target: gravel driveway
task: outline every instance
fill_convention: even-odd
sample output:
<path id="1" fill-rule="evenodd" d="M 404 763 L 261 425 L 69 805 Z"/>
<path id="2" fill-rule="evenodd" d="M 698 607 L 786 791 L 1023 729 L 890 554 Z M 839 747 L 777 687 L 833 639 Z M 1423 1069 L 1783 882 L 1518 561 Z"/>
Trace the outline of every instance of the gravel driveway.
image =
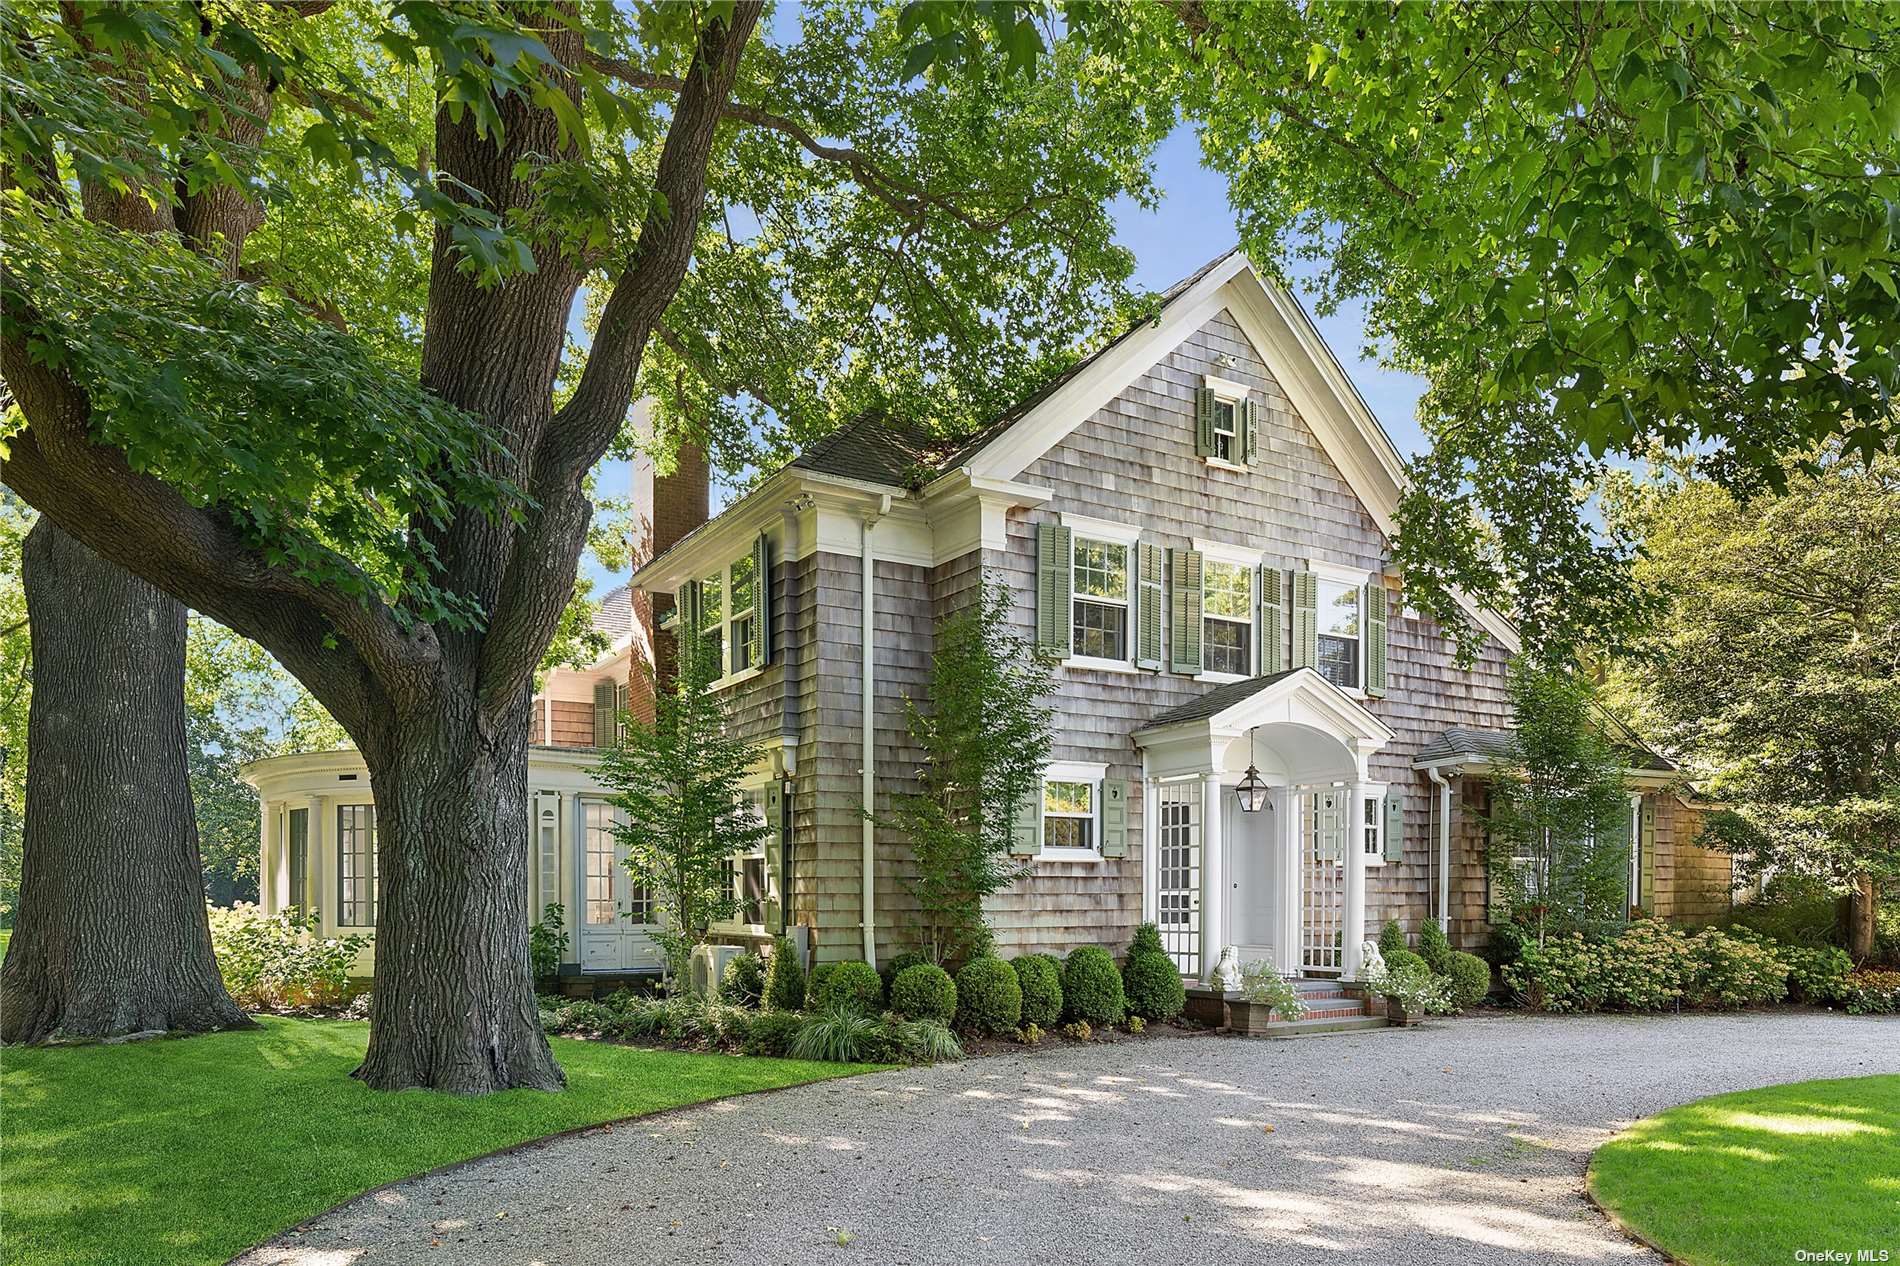
<path id="1" fill-rule="evenodd" d="M 1580 1195 L 1588 1153 L 1624 1123 L 1711 1093 L 1795 1080 L 1900 1071 L 1900 1021 L 1811 1013 L 1640 1018 L 1491 1015 L 1397 1029 L 1277 1042 L 1208 1036 L 1042 1051 L 854 1078 L 715 1103 L 554 1141 L 366 1195 L 238 1260 L 276 1266 L 508 1266 L 646 1263 L 1058 1263 L 1414 1263 L 1658 1261 L 1611 1229 Z"/>

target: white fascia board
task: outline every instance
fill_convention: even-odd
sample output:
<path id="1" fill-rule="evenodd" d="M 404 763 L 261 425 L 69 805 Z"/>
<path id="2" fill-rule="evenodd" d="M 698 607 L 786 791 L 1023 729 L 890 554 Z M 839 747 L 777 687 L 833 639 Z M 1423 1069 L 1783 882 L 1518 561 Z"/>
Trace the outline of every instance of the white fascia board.
<path id="1" fill-rule="evenodd" d="M 1224 292 L 1229 280 L 1252 269 L 1243 253 L 1235 252 L 1166 307 L 1157 321 L 1134 332 L 1096 358 L 976 454 L 966 465 L 972 476 L 1015 481 L 1025 469 L 1145 373 L 1226 305 Z"/>
<path id="2" fill-rule="evenodd" d="M 978 549 L 1001 551 L 1007 548 L 1007 518 L 1009 510 L 1033 508 L 1049 502 L 1054 496 L 1052 489 L 1013 481 L 974 476 L 968 467 L 958 467 L 935 480 L 922 492 L 922 501 L 931 535 L 932 562 L 938 566 Z"/>

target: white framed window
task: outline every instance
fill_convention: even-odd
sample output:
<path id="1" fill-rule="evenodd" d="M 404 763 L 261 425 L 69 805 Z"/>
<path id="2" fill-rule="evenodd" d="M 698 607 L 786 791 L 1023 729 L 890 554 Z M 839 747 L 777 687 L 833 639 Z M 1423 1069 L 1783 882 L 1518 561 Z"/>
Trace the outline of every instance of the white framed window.
<path id="1" fill-rule="evenodd" d="M 1317 670 L 1332 684 L 1346 690 L 1358 690 L 1363 682 L 1362 586 L 1322 576 L 1318 579 L 1317 628 Z"/>
<path id="2" fill-rule="evenodd" d="M 736 912 L 727 925 L 740 930 L 763 931 L 765 919 L 764 908 L 769 892 L 764 841 L 762 837 L 758 844 L 748 851 L 733 854 L 724 864 L 725 895 L 737 904 Z M 763 785 L 743 793 L 736 812 L 750 818 L 754 826 L 765 822 L 765 789 Z"/>
<path id="3" fill-rule="evenodd" d="M 1244 384 L 1209 374 L 1203 381 L 1210 415 L 1203 448 L 1205 459 L 1209 464 L 1235 470 L 1244 470 L 1251 459 L 1243 433 L 1245 411 L 1251 390 Z"/>
<path id="4" fill-rule="evenodd" d="M 347 927 L 370 927 L 376 924 L 377 870 L 374 804 L 340 804 L 337 811 L 337 835 L 339 887 L 338 924 Z"/>
<path id="5" fill-rule="evenodd" d="M 605 801 L 584 801 L 583 859 L 583 924 L 597 927 L 618 925 L 622 915 L 635 925 L 654 922 L 654 905 L 650 891 L 633 883 L 631 875 L 622 864 L 613 806 Z"/>
<path id="6" fill-rule="evenodd" d="M 1213 402 L 1213 422 L 1212 426 L 1213 444 L 1213 458 L 1234 464 L 1239 461 L 1238 402 L 1221 396 Z"/>
<path id="7" fill-rule="evenodd" d="M 1366 866 L 1384 865 L 1384 792 L 1379 792 L 1362 797 L 1361 825 L 1362 845 Z"/>
<path id="8" fill-rule="evenodd" d="M 753 554 L 746 554 L 727 568 L 730 613 L 726 638 L 727 670 L 729 674 L 737 674 L 753 667 L 751 658 L 754 627 L 757 619 L 757 602 L 755 576 L 756 563 Z"/>
<path id="9" fill-rule="evenodd" d="M 1107 768 L 1104 764 L 1056 763 L 1047 767 L 1044 775 L 1040 829 L 1040 859 L 1094 861 L 1101 858 L 1101 784 Z"/>
<path id="10" fill-rule="evenodd" d="M 1252 673 L 1254 602 L 1253 588 L 1255 568 L 1252 563 L 1206 558 L 1203 567 L 1203 673 L 1223 677 L 1247 677 Z"/>
<path id="11" fill-rule="evenodd" d="M 1127 661 L 1130 657 L 1130 544 L 1078 536 L 1073 540 L 1071 650 L 1075 657 L 1098 660 Z"/>

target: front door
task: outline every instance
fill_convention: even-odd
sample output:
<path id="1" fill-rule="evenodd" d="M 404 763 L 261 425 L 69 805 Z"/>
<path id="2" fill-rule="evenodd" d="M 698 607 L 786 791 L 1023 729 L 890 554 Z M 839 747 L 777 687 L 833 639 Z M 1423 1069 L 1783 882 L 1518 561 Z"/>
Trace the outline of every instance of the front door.
<path id="1" fill-rule="evenodd" d="M 602 800 L 582 800 L 580 808 L 580 892 L 579 959 L 583 971 L 623 971 L 647 965 L 652 956 L 643 925 L 652 915 L 645 891 L 634 887 L 624 865 L 627 850 L 615 839 L 613 807 Z"/>
<path id="2" fill-rule="evenodd" d="M 1305 793 L 1294 798 L 1300 809 L 1301 932 L 1300 936 L 1301 968 L 1308 971 L 1335 972 L 1343 970 L 1343 909 L 1348 793 L 1343 790 L 1327 790 Z"/>
<path id="3" fill-rule="evenodd" d="M 1242 810 L 1235 796 L 1224 794 L 1222 839 L 1226 850 L 1226 874 L 1229 885 L 1226 925 L 1228 939 L 1235 945 L 1241 962 L 1269 961 L 1284 973 L 1287 969 L 1281 939 L 1285 886 L 1281 836 L 1277 829 L 1281 808 L 1275 801 L 1252 813 Z"/>

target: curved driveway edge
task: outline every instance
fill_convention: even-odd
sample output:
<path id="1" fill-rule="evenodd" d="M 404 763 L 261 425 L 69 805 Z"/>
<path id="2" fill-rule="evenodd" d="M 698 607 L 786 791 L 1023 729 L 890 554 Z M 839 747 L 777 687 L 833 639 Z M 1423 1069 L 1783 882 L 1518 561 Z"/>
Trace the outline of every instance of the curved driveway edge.
<path id="1" fill-rule="evenodd" d="M 569 1136 L 370 1193 L 236 1260 L 249 1266 L 602 1266 L 652 1262 L 770 1266 L 779 1263 L 1240 1263 L 1615 1262 L 1660 1260 L 1616 1232 L 1585 1200 L 1582 1177 L 1590 1151 L 1624 1125 L 1680 1102 L 1768 1083 L 1900 1071 L 1900 1020 L 1809 1012 L 1734 1015 L 1548 1017 L 1499 1014 L 1288 1042 L 1196 1037 L 1021 1053 L 938 1067 L 874 1074 L 719 1102 Z"/>

